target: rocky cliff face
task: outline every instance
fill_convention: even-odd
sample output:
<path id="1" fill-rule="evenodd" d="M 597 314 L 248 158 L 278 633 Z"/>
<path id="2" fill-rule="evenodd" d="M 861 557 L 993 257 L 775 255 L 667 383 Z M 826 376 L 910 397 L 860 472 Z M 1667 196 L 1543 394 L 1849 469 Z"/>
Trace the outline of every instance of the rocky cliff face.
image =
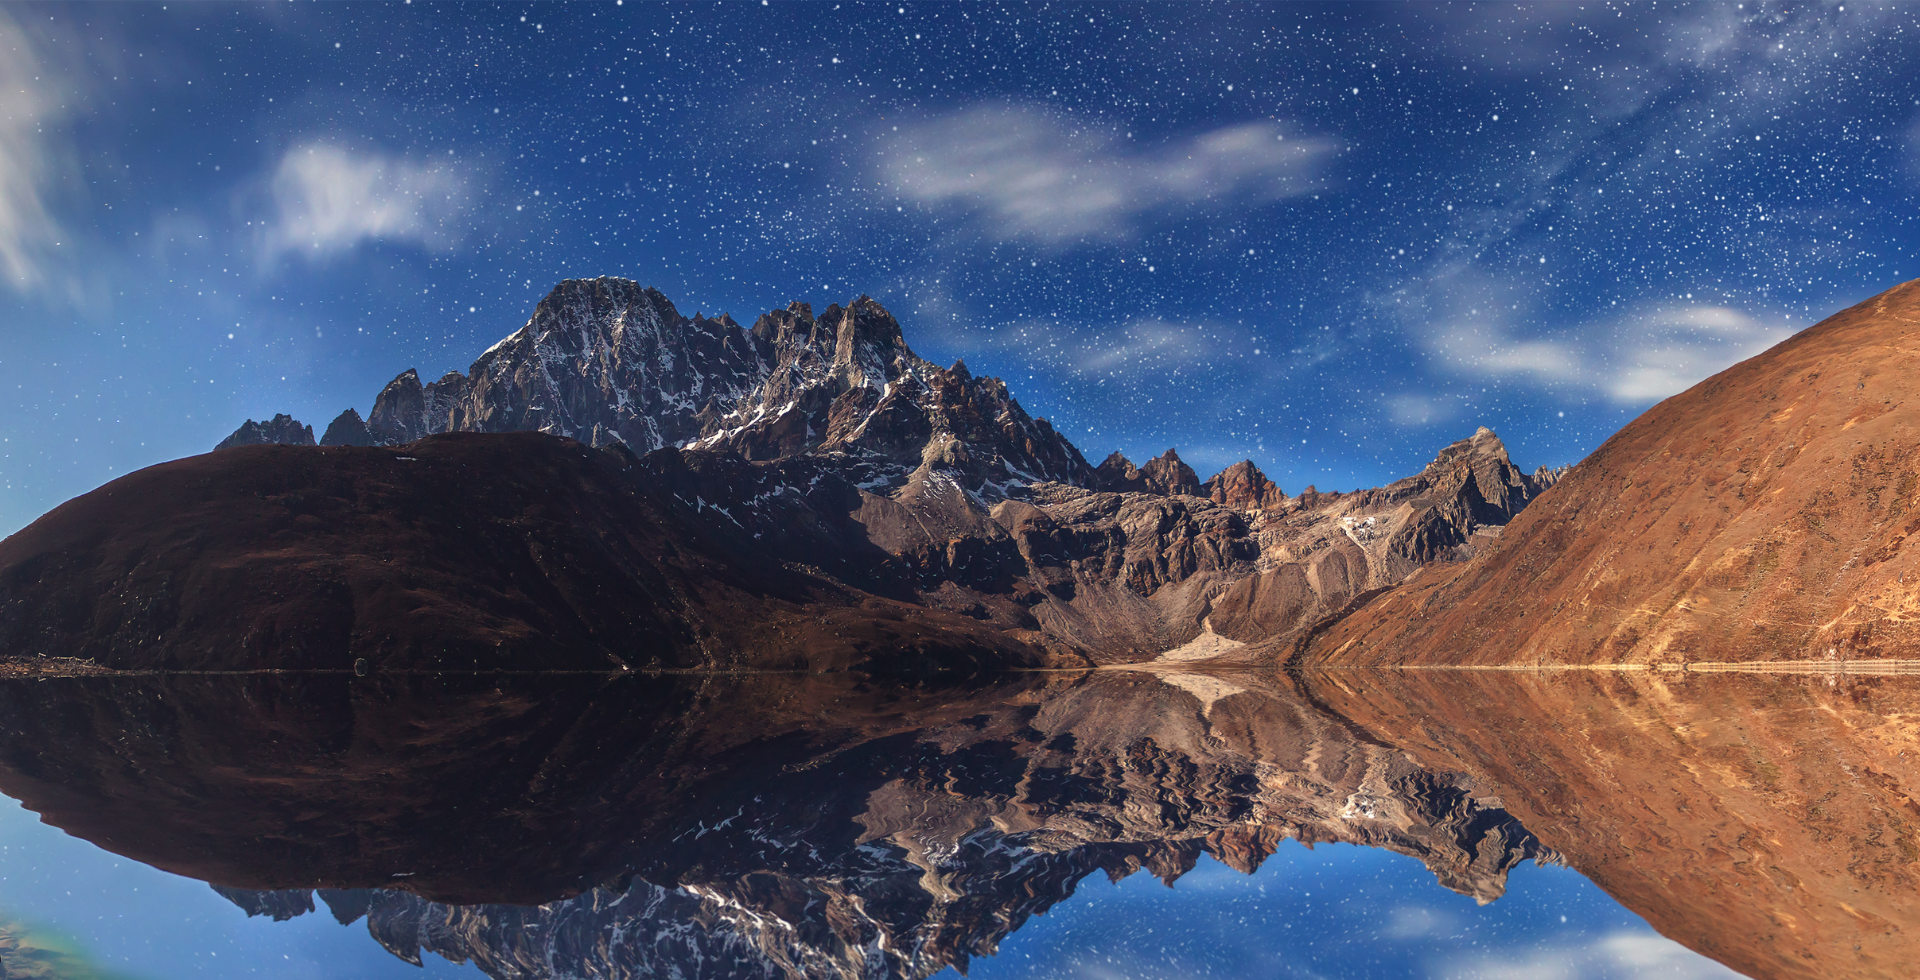
<path id="1" fill-rule="evenodd" d="M 1325 631 L 1302 658 L 1309 663 L 1601 664 L 1920 657 L 1920 549 L 1907 547 L 1919 530 L 1920 408 L 1911 397 L 1910 383 L 1920 366 L 1920 284 L 1907 283 L 1834 316 L 1652 408 L 1618 433 L 1556 484 L 1544 508 L 1528 508 L 1479 559 L 1387 594 Z"/>
<path id="2" fill-rule="evenodd" d="M 845 454 L 864 488 L 923 494 L 950 483 L 989 501 L 1005 497 L 1009 489 L 1044 480 L 1084 482 L 1090 471 L 1078 451 L 1043 419 L 1030 418 L 998 379 L 973 377 L 962 361 L 943 371 L 910 351 L 893 316 L 864 296 L 845 309 L 834 305 L 815 320 L 805 303 L 761 316 L 750 333 L 770 363 L 763 384 L 708 420 L 689 448 L 734 451 L 749 459 L 776 459 L 801 453 Z"/>
<path id="3" fill-rule="evenodd" d="M 1208 480 L 1203 489 L 1203 494 L 1216 503 L 1241 511 L 1263 511 L 1283 508 L 1289 499 L 1282 489 L 1265 476 L 1250 459 L 1231 466 Z"/>
<path id="4" fill-rule="evenodd" d="M 1138 468 L 1119 452 L 1112 453 L 1096 470 L 1087 486 L 1100 491 L 1122 493 L 1130 492 L 1169 495 L 1204 496 L 1201 485 L 1194 471 L 1179 458 L 1176 449 L 1170 448 L 1163 455 Z"/>
<path id="5" fill-rule="evenodd" d="M 1470 781 L 1363 739 L 1268 674 L 1203 676 L 1135 671 L 1011 678 L 985 687 L 913 690 L 812 678 L 450 680 L 431 690 L 399 679 L 251 677 L 0 684 L 0 786 L 57 825 L 120 853 L 211 882 L 249 913 L 283 919 L 324 906 L 344 922 L 364 917 L 375 941 L 413 963 L 426 951 L 477 964 L 492 977 L 925 977 L 991 953 L 1030 917 L 1069 899 L 1086 876 L 1150 872 L 1172 884 L 1205 854 L 1249 873 L 1289 839 L 1383 847 L 1424 861 L 1444 887 L 1492 902 L 1519 861 L 1556 858 Z M 396 890 L 392 871 L 413 871 Z"/>
<path id="6" fill-rule="evenodd" d="M 730 319 L 684 318 L 662 294 L 627 280 L 604 278 L 563 282 L 539 303 L 526 325 L 481 355 L 466 374 L 451 373 L 424 386 L 415 371 L 404 372 L 379 393 L 367 422 L 377 444 L 401 444 L 431 434 L 450 431 L 542 431 L 599 446 L 621 443 L 638 452 L 684 443 L 698 434 L 702 409 L 742 397 L 764 377 L 764 366 L 750 339 Z"/>

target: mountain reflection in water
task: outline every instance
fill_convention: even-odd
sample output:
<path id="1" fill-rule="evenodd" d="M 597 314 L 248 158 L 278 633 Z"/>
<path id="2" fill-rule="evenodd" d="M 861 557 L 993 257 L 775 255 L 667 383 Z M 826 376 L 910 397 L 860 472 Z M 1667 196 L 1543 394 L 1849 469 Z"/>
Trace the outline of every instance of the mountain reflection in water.
<path id="1" fill-rule="evenodd" d="M 1421 860 L 1442 886 L 1483 903 L 1499 898 L 1520 863 L 1570 861 L 1669 936 L 1755 976 L 1901 975 L 1914 835 L 1905 771 L 1888 766 L 1912 732 L 1882 713 L 1903 682 L 1827 686 L 1826 678 L 1621 677 L 1366 672 L 1194 674 L 1105 671 L 1005 676 L 986 683 L 910 686 L 837 676 L 619 677 L 392 675 L 287 675 L 66 678 L 0 684 L 0 789 L 68 833 L 149 865 L 208 882 L 241 909 L 277 919 L 332 912 L 410 963 L 429 951 L 497 977 L 767 976 L 923 977 L 987 954 L 1098 871 L 1115 880 L 1143 869 L 1172 884 L 1205 856 L 1250 873 L 1286 839 L 1356 844 Z M 1830 772 L 1857 776 L 1806 809 L 1783 805 Z M 1742 708 L 1726 727 L 1706 722 L 1728 701 Z M 1856 740 L 1824 755 L 1809 738 Z"/>

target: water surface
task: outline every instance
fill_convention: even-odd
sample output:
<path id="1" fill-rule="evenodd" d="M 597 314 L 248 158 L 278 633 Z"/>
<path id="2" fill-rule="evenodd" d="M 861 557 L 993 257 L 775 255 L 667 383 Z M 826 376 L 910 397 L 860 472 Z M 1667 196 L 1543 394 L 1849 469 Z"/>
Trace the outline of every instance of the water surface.
<path id="1" fill-rule="evenodd" d="M 1167 675 L 1127 671 L 904 687 L 843 677 L 195 676 L 49 679 L 0 683 L 0 789 L 32 809 L 0 808 L 0 951 L 11 976 L 571 977 L 716 976 L 1232 977 L 1789 976 L 1794 958 L 1818 976 L 1846 951 L 1848 972 L 1871 976 L 1906 936 L 1901 802 L 1904 773 L 1868 766 L 1865 753 L 1901 760 L 1903 681 L 1450 675 Z M 1811 816 L 1778 805 L 1825 769 L 1871 772 L 1862 799 L 1820 804 L 1816 832 L 1851 860 L 1779 855 L 1756 871 L 1757 834 L 1778 842 Z M 1725 746 L 1788 739 L 1805 760 L 1732 764 Z M 1751 954 L 1755 916 L 1798 928 L 1761 939 L 1779 957 Z M 1799 731 L 1816 715 L 1844 724 L 1850 743 L 1823 750 L 1836 731 Z M 1707 724 L 1724 703 L 1744 704 L 1738 722 Z M 1869 922 L 1876 936 L 1845 934 L 1840 918 Z"/>

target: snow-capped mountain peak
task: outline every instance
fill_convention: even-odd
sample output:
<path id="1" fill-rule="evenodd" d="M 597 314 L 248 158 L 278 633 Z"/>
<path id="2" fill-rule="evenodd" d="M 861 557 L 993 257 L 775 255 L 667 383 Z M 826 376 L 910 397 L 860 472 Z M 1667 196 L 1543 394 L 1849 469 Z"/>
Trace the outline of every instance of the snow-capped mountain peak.
<path id="1" fill-rule="evenodd" d="M 540 302 L 524 327 L 487 350 L 468 371 L 423 384 L 413 369 L 399 375 L 379 394 L 365 426 L 375 444 L 398 444 L 445 431 L 542 431 L 601 446 L 618 443 L 642 453 L 670 446 L 736 452 L 751 460 L 772 460 L 810 452 L 840 455 L 870 489 L 899 491 L 940 477 L 983 499 L 1002 498 L 1010 487 L 1047 479 L 1084 485 L 1092 471 L 1076 449 L 1044 420 L 1028 416 L 998 379 L 974 377 L 961 363 L 945 370 L 912 352 L 895 317 L 869 296 L 830 306 L 817 317 L 805 302 L 767 312 L 746 330 L 729 317 L 684 316 L 659 292 L 622 278 L 563 281 Z"/>

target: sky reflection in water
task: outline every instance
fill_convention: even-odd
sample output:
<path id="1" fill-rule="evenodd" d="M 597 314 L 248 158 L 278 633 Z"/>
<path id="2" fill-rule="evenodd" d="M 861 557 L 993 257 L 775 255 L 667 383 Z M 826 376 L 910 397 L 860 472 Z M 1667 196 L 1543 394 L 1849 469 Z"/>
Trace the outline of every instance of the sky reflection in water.
<path id="1" fill-rule="evenodd" d="M 306 980 L 310 978 L 425 978 L 481 977 L 479 971 L 429 957 L 425 971 L 396 959 L 372 941 L 363 926 L 343 928 L 323 912 L 277 923 L 265 918 L 251 918 L 204 883 L 158 870 L 99 849 L 38 821 L 36 815 L 9 800 L 0 804 L 0 920 L 26 925 L 35 940 L 56 942 L 96 971 L 93 976 L 145 980 L 256 976 Z"/>

